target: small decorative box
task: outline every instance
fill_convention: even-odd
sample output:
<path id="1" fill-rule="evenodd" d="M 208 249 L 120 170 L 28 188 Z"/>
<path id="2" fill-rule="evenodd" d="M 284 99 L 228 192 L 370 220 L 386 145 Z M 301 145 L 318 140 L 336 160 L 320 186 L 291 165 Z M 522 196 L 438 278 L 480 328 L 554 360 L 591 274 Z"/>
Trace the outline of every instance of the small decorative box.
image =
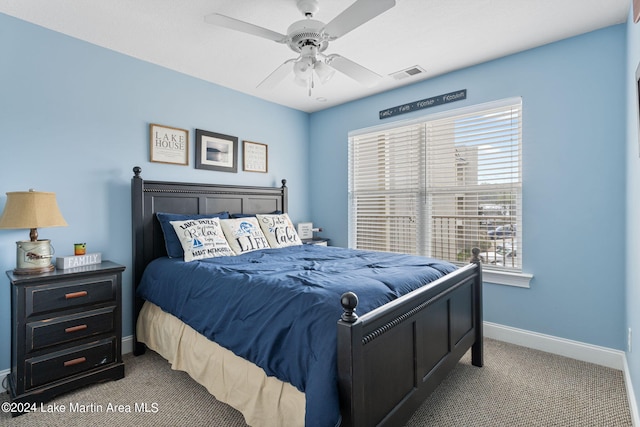
<path id="1" fill-rule="evenodd" d="M 65 256 L 56 258 L 56 267 L 59 269 L 65 269 L 72 268 L 89 265 L 98 264 L 102 262 L 101 253 L 87 253 L 89 254 L 74 256 Z"/>
<path id="2" fill-rule="evenodd" d="M 302 223 L 298 223 L 297 230 L 300 239 L 304 240 L 313 238 L 313 224 L 310 222 L 306 222 Z"/>

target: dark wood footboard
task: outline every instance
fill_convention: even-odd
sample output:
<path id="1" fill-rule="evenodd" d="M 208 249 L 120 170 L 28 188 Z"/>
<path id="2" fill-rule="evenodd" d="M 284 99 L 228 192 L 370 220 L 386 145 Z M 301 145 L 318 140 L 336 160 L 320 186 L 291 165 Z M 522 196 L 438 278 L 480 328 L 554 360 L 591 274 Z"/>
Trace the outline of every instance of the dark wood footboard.
<path id="1" fill-rule="evenodd" d="M 464 354 L 471 348 L 473 366 L 483 366 L 482 329 L 482 276 L 480 264 L 477 260 L 455 272 L 360 317 L 357 316 L 357 295 L 350 293 L 343 294 L 342 303 L 345 312 L 338 324 L 338 369 L 343 427 L 394 426 L 404 425 L 420 405 L 450 372 Z"/>

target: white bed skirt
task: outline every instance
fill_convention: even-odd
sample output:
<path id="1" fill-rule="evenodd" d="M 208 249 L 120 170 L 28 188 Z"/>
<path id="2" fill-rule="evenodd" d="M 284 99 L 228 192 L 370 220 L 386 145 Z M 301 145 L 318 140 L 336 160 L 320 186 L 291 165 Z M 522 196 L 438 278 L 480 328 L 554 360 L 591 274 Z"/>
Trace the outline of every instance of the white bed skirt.
<path id="1" fill-rule="evenodd" d="M 233 407 L 242 413 L 248 425 L 256 427 L 291 426 L 304 426 L 305 408 L 305 395 L 290 384 L 269 376 L 259 367 L 211 341 L 172 315 L 165 312 L 157 306 L 147 301 L 144 304 L 137 321 L 137 339 L 169 361 L 172 369 L 186 372 L 197 382 L 205 387 L 216 399 Z"/>

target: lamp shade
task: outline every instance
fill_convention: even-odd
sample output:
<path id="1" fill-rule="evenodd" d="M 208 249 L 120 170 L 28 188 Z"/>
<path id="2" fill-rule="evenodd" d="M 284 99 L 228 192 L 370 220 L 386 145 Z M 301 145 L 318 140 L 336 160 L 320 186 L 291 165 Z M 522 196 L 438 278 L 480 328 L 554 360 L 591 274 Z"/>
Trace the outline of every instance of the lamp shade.
<path id="1" fill-rule="evenodd" d="M 31 229 L 47 227 L 68 226 L 60 211 L 55 197 L 55 193 L 51 192 L 39 192 L 31 190 L 27 192 L 7 192 L 7 199 L 3 214 L 0 218 L 0 228 L 7 229 Z"/>

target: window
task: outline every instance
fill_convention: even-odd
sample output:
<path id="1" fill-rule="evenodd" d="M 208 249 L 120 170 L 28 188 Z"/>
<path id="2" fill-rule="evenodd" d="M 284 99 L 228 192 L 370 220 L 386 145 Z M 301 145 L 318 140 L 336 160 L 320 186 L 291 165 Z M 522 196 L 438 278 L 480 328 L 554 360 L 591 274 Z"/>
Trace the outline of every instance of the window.
<path id="1" fill-rule="evenodd" d="M 350 151 L 350 179 L 351 211 L 350 233 L 353 240 L 349 246 L 382 251 L 410 253 L 421 253 L 419 225 L 420 208 L 423 204 L 421 198 L 424 181 L 422 159 L 416 154 L 421 151 L 424 138 L 424 126 L 412 125 L 364 135 L 352 140 Z"/>
<path id="2" fill-rule="evenodd" d="M 522 211 L 521 136 L 522 120 L 520 99 L 512 99 L 425 117 L 419 120 L 354 132 L 349 136 L 349 245 L 354 248 L 425 255 L 464 264 L 470 259 L 472 246 L 481 248 L 486 268 L 509 272 L 520 272 L 522 268 Z"/>

